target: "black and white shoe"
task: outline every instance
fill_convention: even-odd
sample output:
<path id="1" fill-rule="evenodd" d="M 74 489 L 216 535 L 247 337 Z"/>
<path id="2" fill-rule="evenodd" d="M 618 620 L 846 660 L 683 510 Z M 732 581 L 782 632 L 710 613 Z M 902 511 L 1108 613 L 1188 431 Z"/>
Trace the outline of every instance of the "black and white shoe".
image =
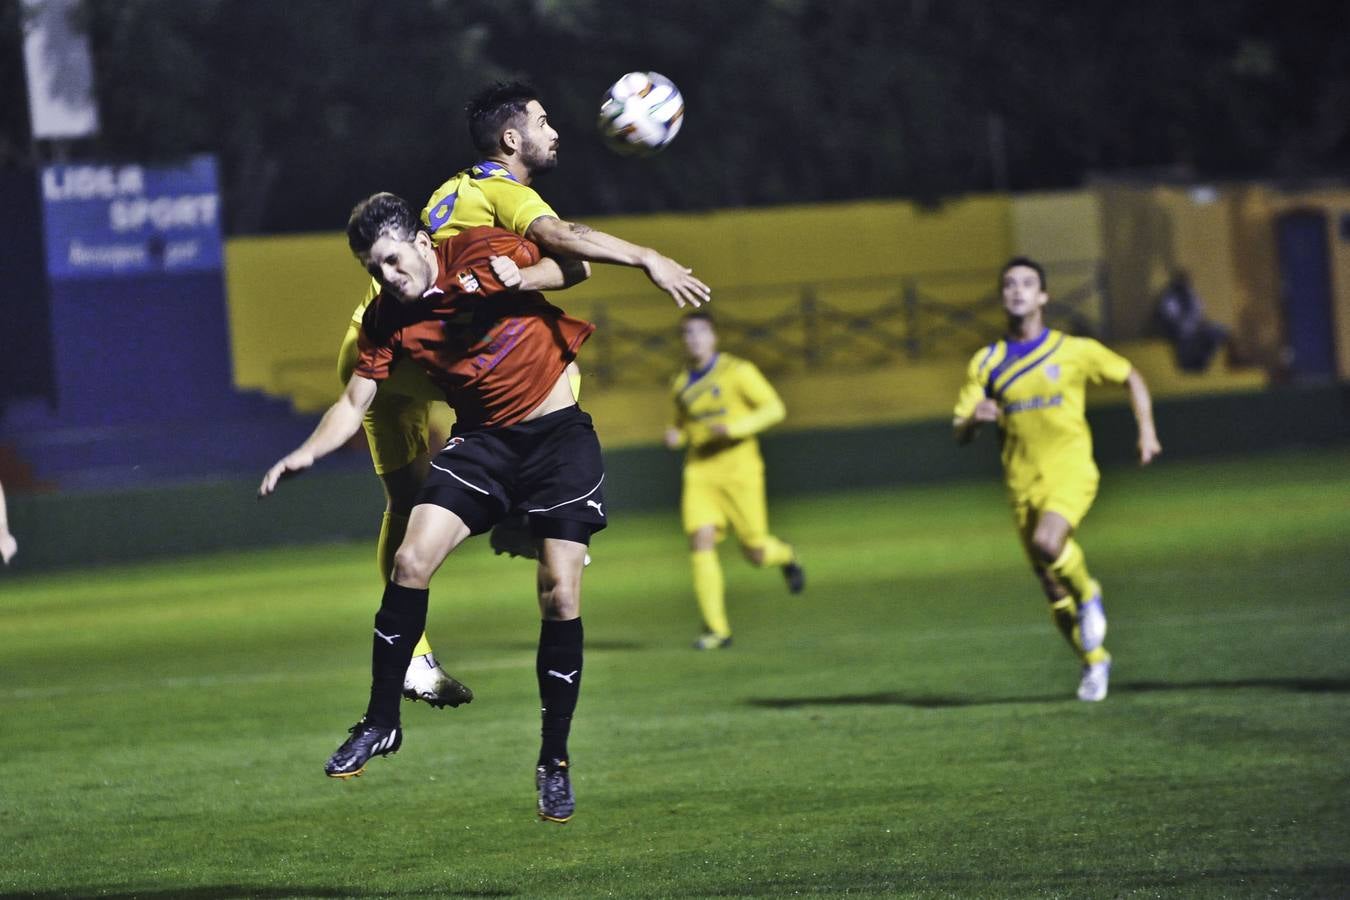
<path id="1" fill-rule="evenodd" d="M 1105 699 L 1108 693 L 1111 668 L 1111 659 L 1109 656 L 1103 661 L 1088 665 L 1082 667 L 1082 675 L 1077 693 L 1078 700 L 1088 702 L 1099 702 Z"/>
<path id="2" fill-rule="evenodd" d="M 542 820 L 565 824 L 573 815 L 575 808 L 575 799 L 570 780 L 569 764 L 567 760 L 554 759 L 547 763 L 536 767 L 536 784 L 538 792 L 538 815 Z"/>
<path id="3" fill-rule="evenodd" d="M 806 581 L 804 570 L 798 561 L 794 560 L 781 567 L 789 592 L 793 594 L 800 594 L 804 589 Z"/>
<path id="4" fill-rule="evenodd" d="M 429 653 L 412 658 L 405 674 L 402 695 L 407 700 L 424 702 L 434 708 L 455 707 L 471 702 L 474 697 L 473 691 L 445 671 L 435 659 L 434 654 Z"/>
<path id="5" fill-rule="evenodd" d="M 325 774 L 331 777 L 344 779 L 361 775 L 367 762 L 375 756 L 394 754 L 400 748 L 402 740 L 402 729 L 398 727 L 382 727 L 367 723 L 364 718 L 349 729 L 350 737 L 331 755 L 324 768 Z"/>

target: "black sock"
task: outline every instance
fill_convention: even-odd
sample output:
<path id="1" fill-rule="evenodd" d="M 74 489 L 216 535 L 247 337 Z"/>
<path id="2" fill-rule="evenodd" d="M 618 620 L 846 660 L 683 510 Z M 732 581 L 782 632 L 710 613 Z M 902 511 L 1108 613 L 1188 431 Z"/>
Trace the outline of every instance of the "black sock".
<path id="1" fill-rule="evenodd" d="M 384 727 L 394 727 L 400 724 L 399 707 L 405 675 L 412 656 L 412 652 L 424 630 L 428 605 L 428 590 L 403 587 L 391 581 L 386 584 L 381 606 L 375 617 L 375 629 L 372 646 L 372 683 L 366 721 Z"/>
<path id="2" fill-rule="evenodd" d="M 583 631 L 581 618 L 565 621 L 542 621 L 536 667 L 542 710 L 541 745 L 539 764 L 568 759 L 567 741 L 573 713 L 577 704 L 580 688 L 583 652 Z"/>

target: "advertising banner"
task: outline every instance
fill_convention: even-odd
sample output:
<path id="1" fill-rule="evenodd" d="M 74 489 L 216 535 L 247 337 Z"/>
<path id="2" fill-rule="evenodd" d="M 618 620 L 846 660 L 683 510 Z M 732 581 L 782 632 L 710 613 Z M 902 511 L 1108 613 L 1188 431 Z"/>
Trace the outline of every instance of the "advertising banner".
<path id="1" fill-rule="evenodd" d="M 223 265 L 219 192 L 215 157 L 201 154 L 177 166 L 62 164 L 45 167 L 40 174 L 48 275 L 52 281 L 141 276 L 154 274 L 219 272 Z"/>

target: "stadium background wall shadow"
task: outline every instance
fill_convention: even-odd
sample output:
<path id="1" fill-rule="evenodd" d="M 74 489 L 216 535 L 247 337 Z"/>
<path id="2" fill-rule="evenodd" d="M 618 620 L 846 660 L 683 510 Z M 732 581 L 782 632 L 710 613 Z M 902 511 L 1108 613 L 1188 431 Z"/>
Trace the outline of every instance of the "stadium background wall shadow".
<path id="1" fill-rule="evenodd" d="M 383 500 L 378 481 L 365 467 L 321 468 L 287 484 L 285 490 L 264 504 L 253 499 L 257 479 L 233 478 L 105 493 L 25 494 L 11 499 L 10 519 L 15 533 L 27 536 L 14 570 L 29 571 L 122 562 L 220 550 L 373 538 Z M 858 428 L 776 433 L 763 439 L 770 495 L 778 497 L 963 478 L 998 479 L 996 441 L 983 439 L 976 447 L 959 450 L 954 444 L 948 419 Z M 1332 446 L 1350 442 L 1350 386 L 1330 385 L 1162 401 L 1155 410 L 1168 461 L 1258 453 L 1286 448 Z M 612 510 L 676 509 L 679 490 L 679 455 L 654 446 L 607 451 L 607 501 Z M 1135 426 L 1127 406 L 1112 405 L 1089 410 L 1098 460 L 1106 467 L 1131 465 Z"/>

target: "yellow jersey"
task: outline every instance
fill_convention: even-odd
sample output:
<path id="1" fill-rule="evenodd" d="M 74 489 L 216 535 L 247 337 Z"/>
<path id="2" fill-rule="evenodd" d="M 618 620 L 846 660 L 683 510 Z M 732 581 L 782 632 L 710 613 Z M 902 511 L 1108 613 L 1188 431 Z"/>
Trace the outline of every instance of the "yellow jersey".
<path id="1" fill-rule="evenodd" d="M 438 243 L 454 236 L 471 227 L 486 225 L 507 229 L 523 237 L 530 225 L 541 216 L 558 217 L 554 211 L 533 188 L 519 181 L 500 163 L 485 160 L 452 176 L 433 192 L 420 217 Z M 379 283 L 373 280 L 366 296 L 353 313 L 352 322 L 359 324 L 369 303 L 379 293 Z"/>
<path id="2" fill-rule="evenodd" d="M 1038 338 L 1022 342 L 1002 339 L 978 351 L 972 358 L 954 410 L 955 418 L 968 419 L 981 399 L 992 398 L 999 404 L 1001 453 L 1007 485 L 1013 494 L 1023 493 L 1039 480 L 1097 476 L 1090 431 L 1084 414 L 1086 383 L 1124 383 L 1133 368 L 1128 360 L 1091 338 L 1070 336 L 1047 327 Z"/>
<path id="3" fill-rule="evenodd" d="M 703 369 L 683 371 L 672 380 L 675 426 L 682 434 L 682 445 L 688 448 L 687 459 L 692 462 L 716 458 L 729 461 L 744 458 L 759 460 L 757 434 L 783 420 L 786 414 L 785 406 L 775 390 L 753 363 L 727 353 L 718 353 Z M 710 428 L 717 424 L 725 425 L 727 437 L 715 436 Z"/>
<path id="4" fill-rule="evenodd" d="M 501 164 L 493 161 L 483 161 L 454 175 L 434 191 L 422 213 L 422 219 L 437 242 L 458 234 L 469 227 L 489 225 L 509 230 L 523 237 L 531 224 L 540 216 L 558 216 L 533 188 L 519 181 Z"/>

